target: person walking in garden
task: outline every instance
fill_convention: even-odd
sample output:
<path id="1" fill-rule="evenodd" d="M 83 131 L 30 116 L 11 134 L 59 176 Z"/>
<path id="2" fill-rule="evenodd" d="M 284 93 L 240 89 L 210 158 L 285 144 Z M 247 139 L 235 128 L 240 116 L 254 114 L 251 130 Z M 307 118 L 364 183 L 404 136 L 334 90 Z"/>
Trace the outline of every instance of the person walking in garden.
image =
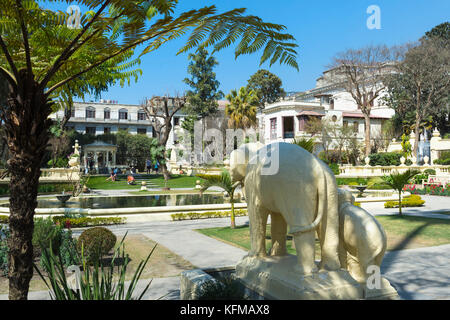
<path id="1" fill-rule="evenodd" d="M 147 174 L 150 174 L 151 172 L 151 164 L 152 166 L 151 161 L 152 160 L 148 159 L 147 158 L 146 163 Z"/>

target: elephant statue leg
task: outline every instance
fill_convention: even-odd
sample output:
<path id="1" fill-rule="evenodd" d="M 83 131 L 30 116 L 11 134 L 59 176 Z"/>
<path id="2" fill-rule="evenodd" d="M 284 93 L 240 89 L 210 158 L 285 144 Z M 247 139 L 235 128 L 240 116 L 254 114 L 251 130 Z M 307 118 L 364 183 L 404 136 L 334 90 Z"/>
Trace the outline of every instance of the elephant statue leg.
<path id="1" fill-rule="evenodd" d="M 287 224 L 286 222 L 280 213 L 271 212 L 271 229 L 272 247 L 269 255 L 278 256 L 283 256 L 287 254 L 286 246 Z"/>
<path id="2" fill-rule="evenodd" d="M 307 232 L 299 232 L 293 233 L 293 238 L 295 245 L 297 255 L 298 263 L 297 267 L 300 274 L 310 274 L 317 271 L 317 268 L 314 261 L 315 255 L 315 234 L 314 230 Z"/>
<path id="3" fill-rule="evenodd" d="M 341 266 L 341 268 L 346 269 L 347 269 L 347 252 L 342 242 L 342 240 L 339 244 L 339 249 L 338 247 L 339 253 L 339 258 Z"/>
<path id="4" fill-rule="evenodd" d="M 365 271 L 363 271 L 360 264 L 359 259 L 354 256 L 350 254 L 348 254 L 347 265 L 348 263 L 348 270 L 351 275 L 354 279 L 360 283 L 366 282 L 365 281 L 366 277 L 365 276 Z"/>
<path id="5" fill-rule="evenodd" d="M 265 242 L 267 221 L 269 212 L 267 209 L 254 203 L 248 206 L 248 211 L 250 223 L 250 233 L 251 247 L 250 256 L 256 256 L 263 257 L 267 256 L 266 247 Z"/>

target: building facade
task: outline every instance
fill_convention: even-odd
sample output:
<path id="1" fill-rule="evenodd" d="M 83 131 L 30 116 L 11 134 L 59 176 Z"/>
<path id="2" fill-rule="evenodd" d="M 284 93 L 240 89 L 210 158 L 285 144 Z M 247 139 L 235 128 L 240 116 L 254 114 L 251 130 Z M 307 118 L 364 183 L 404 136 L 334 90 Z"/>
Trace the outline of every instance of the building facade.
<path id="1" fill-rule="evenodd" d="M 308 122 L 314 118 L 319 119 L 342 126 L 347 126 L 353 129 L 356 138 L 362 142 L 365 135 L 365 122 L 363 114 L 350 94 L 340 87 L 328 81 L 326 74 L 330 71 L 326 71 L 321 77 L 317 79 L 315 88 L 304 92 L 292 93 L 286 98 L 267 106 L 259 116 L 260 128 L 264 138 L 265 143 L 280 141 L 292 142 L 294 138 L 305 137 L 310 137 L 306 130 Z M 372 139 L 380 135 L 383 123 L 394 115 L 395 111 L 383 104 L 382 93 L 379 98 L 375 100 L 370 116 L 370 127 Z"/>

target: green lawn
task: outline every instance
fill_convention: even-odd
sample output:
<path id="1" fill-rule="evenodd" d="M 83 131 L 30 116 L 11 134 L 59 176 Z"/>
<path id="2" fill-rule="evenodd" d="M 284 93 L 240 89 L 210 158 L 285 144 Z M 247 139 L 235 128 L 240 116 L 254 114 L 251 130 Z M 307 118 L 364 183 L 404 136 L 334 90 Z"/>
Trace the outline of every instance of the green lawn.
<path id="1" fill-rule="evenodd" d="M 140 181 L 137 181 L 136 185 L 127 185 L 127 177 L 121 174 L 118 181 L 113 182 L 109 180 L 107 181 L 108 176 L 99 176 L 91 177 L 88 183 L 88 187 L 92 189 L 102 189 L 107 190 L 118 189 L 122 189 L 139 190 L 141 186 Z M 167 184 L 167 187 L 174 188 L 194 188 L 196 184 L 196 180 L 202 180 L 199 178 L 194 176 L 178 175 L 172 175 Z M 147 181 L 161 188 L 165 186 L 164 177 L 161 175 L 144 175 Z"/>
<path id="2" fill-rule="evenodd" d="M 402 217 L 394 216 L 376 216 L 377 220 L 382 224 L 386 232 L 388 239 L 388 250 L 397 250 L 421 247 L 433 246 L 450 243 L 450 220 L 406 216 Z M 248 226 L 239 226 L 234 230 L 228 227 L 201 229 L 196 230 L 203 234 L 223 241 L 244 249 L 249 250 L 250 246 L 249 230 Z M 268 250 L 271 246 L 270 235 L 270 225 L 267 226 L 266 246 Z M 316 239 L 316 258 L 320 257 L 320 248 Z M 295 252 L 291 247 L 291 240 L 287 244 L 289 253 L 295 254 Z"/>
<path id="3" fill-rule="evenodd" d="M 237 226 L 236 229 L 232 229 L 229 227 L 211 228 L 203 229 L 197 229 L 197 231 L 203 234 L 241 248 L 246 250 L 250 250 L 249 226 Z M 271 247 L 270 234 L 270 225 L 271 224 L 267 225 L 266 240 L 266 247 L 268 251 Z M 290 239 L 293 237 L 288 236 L 287 247 L 288 253 L 292 254 L 296 254 L 294 249 L 292 248 Z M 316 259 L 320 259 L 320 248 L 318 240 L 316 238 Z"/>

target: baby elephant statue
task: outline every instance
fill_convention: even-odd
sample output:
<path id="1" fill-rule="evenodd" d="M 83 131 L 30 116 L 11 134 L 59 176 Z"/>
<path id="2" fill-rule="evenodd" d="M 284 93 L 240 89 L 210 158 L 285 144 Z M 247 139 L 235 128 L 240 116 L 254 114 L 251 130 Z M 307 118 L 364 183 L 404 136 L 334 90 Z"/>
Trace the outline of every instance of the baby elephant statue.
<path id="1" fill-rule="evenodd" d="M 369 212 L 353 204 L 355 200 L 350 191 L 342 189 L 338 189 L 339 207 L 339 236 L 340 240 L 339 249 L 339 256 L 342 268 L 347 269 L 353 278 L 360 283 L 366 283 L 368 276 L 367 270 L 369 266 L 374 265 L 380 268 L 387 246 L 387 240 L 385 232 L 383 228 L 377 220 Z"/>
<path id="2" fill-rule="evenodd" d="M 336 182 L 332 172 L 321 160 L 297 145 L 279 142 L 262 147 L 256 145 L 241 146 L 230 155 L 230 169 L 233 181 L 239 181 L 243 184 L 248 207 L 251 245 L 250 256 L 263 258 L 267 255 L 265 242 L 267 217 L 271 215 L 272 256 L 286 256 L 286 236 L 289 226 L 289 233 L 293 234 L 298 260 L 297 271 L 301 274 L 310 274 L 316 270 L 314 258 L 315 231 L 318 230 L 322 256 L 320 268 L 327 270 L 339 270 L 340 266 L 338 253 L 339 239 L 338 195 Z"/>

